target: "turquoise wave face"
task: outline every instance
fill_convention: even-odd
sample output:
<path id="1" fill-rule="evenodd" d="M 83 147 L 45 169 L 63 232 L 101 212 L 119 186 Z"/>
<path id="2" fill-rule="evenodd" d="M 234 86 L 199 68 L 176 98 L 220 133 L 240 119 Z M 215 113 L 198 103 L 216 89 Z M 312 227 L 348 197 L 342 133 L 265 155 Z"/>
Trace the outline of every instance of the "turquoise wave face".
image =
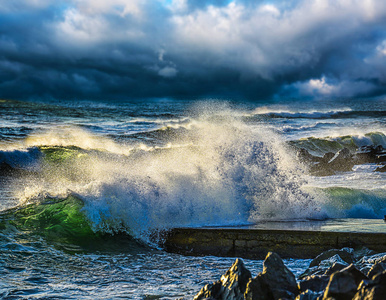
<path id="1" fill-rule="evenodd" d="M 386 215 L 386 191 L 383 189 L 377 189 L 371 190 L 337 187 L 331 187 L 327 188 L 319 188 L 315 191 L 326 194 L 328 200 L 324 203 L 323 209 L 330 218 L 353 218 L 376 219 L 383 219 L 384 215 Z"/>
<path id="2" fill-rule="evenodd" d="M 84 202 L 75 195 L 70 195 L 65 198 L 58 198 L 46 197 L 38 201 L 0 212 L 0 234 L 7 234 L 8 238 L 12 238 L 18 241 L 17 246 L 22 240 L 31 242 L 39 240 L 35 237 L 43 237 L 45 241 L 57 248 L 71 253 L 88 252 L 128 253 L 132 254 L 150 250 L 149 246 L 140 241 L 135 239 L 130 235 L 128 229 L 123 232 L 118 232 L 113 235 L 102 232 L 95 232 L 92 227 L 90 221 L 84 213 Z"/>
<path id="3" fill-rule="evenodd" d="M 64 199 L 54 198 L 45 198 L 44 200 L 16 207 L 2 212 L 0 216 L 0 228 L 3 230 L 10 226 L 14 226 L 21 231 L 38 233 L 50 240 L 75 242 L 78 244 L 98 237 L 98 233 L 93 232 L 85 215 L 82 211 L 84 204 L 82 200 L 74 196 L 70 196 Z"/>

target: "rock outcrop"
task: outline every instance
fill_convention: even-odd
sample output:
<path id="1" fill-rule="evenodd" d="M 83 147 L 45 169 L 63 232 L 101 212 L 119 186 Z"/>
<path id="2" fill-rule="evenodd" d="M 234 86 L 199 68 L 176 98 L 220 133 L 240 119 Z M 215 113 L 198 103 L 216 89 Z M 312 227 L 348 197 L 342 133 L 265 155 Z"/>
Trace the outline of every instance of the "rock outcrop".
<path id="1" fill-rule="evenodd" d="M 245 266 L 241 259 L 236 259 L 236 260 L 229 270 L 223 275 L 220 280 L 208 285 L 204 286 L 199 293 L 195 296 L 194 300 L 208 299 L 239 300 L 244 299 L 244 295 L 246 288 L 247 284 L 252 277 L 250 272 Z"/>
<path id="2" fill-rule="evenodd" d="M 263 264 L 263 271 L 253 278 L 241 259 L 237 259 L 228 271 L 218 281 L 204 286 L 194 299 L 220 300 L 240 300 L 244 299 L 255 300 L 277 300 L 281 299 L 312 300 L 352 300 L 382 300 L 386 299 L 386 253 L 374 254 L 367 249 L 361 249 L 357 251 L 348 248 L 332 249 L 321 254 L 311 261 L 309 269 L 321 274 L 302 275 L 297 282 L 293 273 L 286 267 L 281 259 L 277 254 L 272 252 L 268 253 Z M 367 276 L 362 271 L 368 271 Z M 331 264 L 332 260 L 336 262 Z"/>
<path id="3" fill-rule="evenodd" d="M 377 146 L 364 146 L 359 148 L 355 153 L 351 153 L 348 148 L 344 148 L 335 153 L 329 152 L 325 153 L 322 157 L 311 155 L 308 150 L 303 148 L 299 149 L 297 153 L 299 160 L 309 166 L 311 174 L 318 176 L 328 176 L 336 174 L 338 172 L 344 172 L 351 171 L 354 165 L 373 163 L 380 165 L 375 170 L 375 172 L 386 172 L 386 148 L 385 150 L 381 144 Z"/>
<path id="4" fill-rule="evenodd" d="M 276 299 L 293 299 L 299 292 L 294 274 L 286 267 L 280 257 L 275 253 L 269 252 L 264 262 L 263 272 L 259 274 L 248 282 L 245 294 L 245 299 L 253 300 Z"/>

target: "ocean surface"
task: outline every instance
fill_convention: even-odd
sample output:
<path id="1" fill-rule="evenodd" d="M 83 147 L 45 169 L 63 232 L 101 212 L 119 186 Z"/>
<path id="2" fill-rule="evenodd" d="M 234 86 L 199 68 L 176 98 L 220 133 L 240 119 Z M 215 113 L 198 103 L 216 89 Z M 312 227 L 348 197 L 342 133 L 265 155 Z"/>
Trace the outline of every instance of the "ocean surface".
<path id="1" fill-rule="evenodd" d="M 182 101 L 160 99 L 144 101 L 28 101 L 0 100 L 0 299 L 179 299 L 190 299 L 207 283 L 217 280 L 233 264 L 234 258 L 202 257 L 188 257 L 167 253 L 158 246 L 158 233 L 174 227 L 237 226 L 273 221 L 300 221 L 346 218 L 379 219 L 386 215 L 386 173 L 376 172 L 376 163 L 357 164 L 349 171 L 322 176 L 312 175 L 308 166 L 298 159 L 297 152 L 301 147 L 320 157 L 329 152 L 335 153 L 346 146 L 353 154 L 362 146 L 386 146 L 386 100 L 374 99 L 322 101 L 281 101 L 277 103 L 244 103 L 209 100 L 201 101 Z M 307 268 L 310 260 L 286 259 L 285 263 L 297 276 Z M 244 260 L 254 277 L 262 270 L 262 261 Z"/>

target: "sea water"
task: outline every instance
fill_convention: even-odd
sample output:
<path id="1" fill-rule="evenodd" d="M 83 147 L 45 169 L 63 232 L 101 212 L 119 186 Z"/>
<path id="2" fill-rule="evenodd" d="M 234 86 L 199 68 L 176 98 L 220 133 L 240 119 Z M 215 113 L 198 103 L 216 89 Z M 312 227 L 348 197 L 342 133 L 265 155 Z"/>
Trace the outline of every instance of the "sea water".
<path id="1" fill-rule="evenodd" d="M 39 298 L 87 299 L 162 299 L 191 298 L 207 283 L 217 280 L 232 264 L 234 258 L 202 257 L 188 257 L 167 253 L 158 246 L 154 233 L 177 227 L 233 226 L 257 224 L 262 221 L 321 220 L 328 218 L 382 218 L 386 213 L 385 173 L 375 172 L 376 164 L 357 165 L 350 171 L 322 177 L 312 176 L 296 156 L 297 149 L 303 148 L 318 156 L 347 147 L 354 153 L 361 145 L 386 146 L 386 100 L 379 99 L 266 103 L 244 103 L 209 100 L 197 101 L 159 99 L 142 101 L 0 101 L 0 162 L 3 174 L 0 178 L 0 208 L 13 225 L 0 228 L 0 296 L 8 299 Z M 59 201 L 73 199 L 82 204 L 79 209 L 84 219 L 59 230 L 54 226 L 58 220 L 48 220 L 51 227 L 41 228 L 43 212 L 19 217 L 23 208 L 33 205 L 41 209 Z M 309 260 L 290 260 L 284 261 L 297 276 L 308 266 Z M 244 260 L 254 276 L 262 269 L 262 261 Z M 83 241 L 58 238 L 51 233 L 82 234 Z M 87 230 L 77 228 L 86 223 Z M 38 217 L 40 228 L 35 226 Z M 88 233 L 94 237 L 88 240 Z"/>

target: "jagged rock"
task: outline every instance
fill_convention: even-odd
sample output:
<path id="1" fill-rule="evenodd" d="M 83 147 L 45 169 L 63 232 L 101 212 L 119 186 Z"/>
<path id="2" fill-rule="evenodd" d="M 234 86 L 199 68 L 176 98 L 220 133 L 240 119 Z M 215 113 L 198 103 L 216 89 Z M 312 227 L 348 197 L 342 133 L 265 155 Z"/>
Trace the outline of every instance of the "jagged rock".
<path id="1" fill-rule="evenodd" d="M 386 271 L 383 272 L 378 274 L 373 277 L 372 280 L 366 280 L 362 281 L 362 282 L 358 288 L 358 292 L 354 296 L 353 300 L 364 300 L 362 299 L 369 300 L 384 300 L 386 296 Z"/>
<path id="2" fill-rule="evenodd" d="M 335 262 L 332 266 L 325 271 L 324 275 L 331 275 L 336 272 L 341 270 L 347 267 L 347 265 L 346 264 L 338 263 L 340 262 Z"/>
<path id="3" fill-rule="evenodd" d="M 305 163 L 318 162 L 322 159 L 321 158 L 316 156 L 314 156 L 311 154 L 310 154 L 308 150 L 304 148 L 302 148 L 298 150 L 297 155 L 300 161 Z"/>
<path id="4" fill-rule="evenodd" d="M 369 256 L 363 256 L 356 264 L 356 266 L 360 269 L 362 273 L 367 274 L 369 274 L 368 273 L 374 265 L 385 260 L 386 260 L 386 253 L 379 253 L 377 254 L 373 254 Z"/>
<path id="5" fill-rule="evenodd" d="M 381 273 L 386 270 L 386 257 L 384 257 L 384 258 L 378 261 L 372 266 L 367 275 L 370 279 L 371 278 L 379 273 Z"/>
<path id="6" fill-rule="evenodd" d="M 221 281 L 217 281 L 210 284 L 205 285 L 200 291 L 194 298 L 194 300 L 199 300 L 203 299 L 208 300 L 212 300 L 221 299 L 222 286 Z"/>
<path id="7" fill-rule="evenodd" d="M 295 300 L 316 300 L 320 299 L 323 295 L 323 293 L 319 292 L 320 293 L 309 290 L 307 290 L 303 292 L 296 297 Z"/>
<path id="8" fill-rule="evenodd" d="M 332 297 L 341 300 L 351 300 L 355 294 L 357 290 L 358 286 L 362 280 L 369 279 L 365 275 L 358 270 L 354 265 L 351 265 L 346 268 L 340 271 L 336 272 L 331 275 L 330 280 L 324 292 L 323 299 L 328 299 L 326 298 Z"/>
<path id="9" fill-rule="evenodd" d="M 263 266 L 263 272 L 248 282 L 245 294 L 245 299 L 256 300 L 268 300 L 284 298 L 285 299 L 293 299 L 299 292 L 294 275 L 284 264 L 280 257 L 275 253 L 269 252 L 266 257 Z"/>
<path id="10" fill-rule="evenodd" d="M 324 154 L 322 158 L 322 162 L 328 163 L 335 155 L 333 152 L 328 152 Z"/>
<path id="11" fill-rule="evenodd" d="M 373 171 L 378 172 L 386 172 L 386 165 L 383 166 L 381 167 L 382 166 L 378 167 L 376 167 L 378 168 Z"/>
<path id="12" fill-rule="evenodd" d="M 306 277 L 299 281 L 298 286 L 300 292 L 304 292 L 308 290 L 310 290 L 316 292 L 320 292 L 324 290 L 327 286 L 330 279 L 330 275 L 312 275 Z"/>
<path id="13" fill-rule="evenodd" d="M 194 297 L 194 300 L 209 299 L 236 300 L 240 300 L 244 299 L 244 293 L 246 289 L 247 284 L 252 277 L 250 272 L 245 266 L 241 259 L 236 259 L 236 260 L 229 270 L 222 276 L 220 280 L 215 282 L 211 284 L 208 284 L 202 288 L 200 292 Z"/>
<path id="14" fill-rule="evenodd" d="M 354 263 L 353 262 L 353 249 L 349 248 L 344 248 L 342 249 L 331 249 L 324 252 L 319 255 L 314 259 L 310 262 L 310 267 L 318 266 L 321 262 L 330 258 L 336 255 L 340 255 L 339 256 L 342 260 L 348 264 Z"/>
<path id="15" fill-rule="evenodd" d="M 299 279 L 303 279 L 307 276 L 316 275 L 325 275 L 326 272 L 335 264 L 339 264 L 345 266 L 346 268 L 349 264 L 344 261 L 338 254 L 328 257 L 328 255 L 326 255 L 327 258 L 319 262 L 320 263 L 316 266 L 309 267 L 304 273 L 299 276 Z M 314 261 L 309 265 L 313 265 L 318 262 L 318 260 Z"/>
<path id="16" fill-rule="evenodd" d="M 358 149 L 354 156 L 354 160 L 356 164 L 374 163 L 378 163 L 384 161 L 385 158 L 386 160 L 386 149 L 384 149 L 382 145 L 375 146 L 371 145 L 372 146 L 363 146 Z"/>
<path id="17" fill-rule="evenodd" d="M 348 148 L 344 148 L 334 154 L 332 153 L 326 153 L 323 157 L 318 160 L 313 160 L 314 164 L 310 168 L 311 173 L 318 176 L 327 176 L 335 174 L 337 172 L 342 172 L 351 171 L 355 163 L 353 157 L 350 152 Z"/>
<path id="18" fill-rule="evenodd" d="M 353 161 L 352 156 L 349 149 L 347 148 L 343 148 L 342 150 L 338 151 L 332 159 L 328 162 L 328 166 L 334 170 L 335 171 L 351 171 L 353 167 L 355 164 Z"/>
<path id="19" fill-rule="evenodd" d="M 355 249 L 353 253 L 353 257 L 354 261 L 358 261 L 364 257 L 367 256 L 371 256 L 376 254 L 376 252 L 367 248 L 368 247 L 361 247 L 356 249 Z"/>

